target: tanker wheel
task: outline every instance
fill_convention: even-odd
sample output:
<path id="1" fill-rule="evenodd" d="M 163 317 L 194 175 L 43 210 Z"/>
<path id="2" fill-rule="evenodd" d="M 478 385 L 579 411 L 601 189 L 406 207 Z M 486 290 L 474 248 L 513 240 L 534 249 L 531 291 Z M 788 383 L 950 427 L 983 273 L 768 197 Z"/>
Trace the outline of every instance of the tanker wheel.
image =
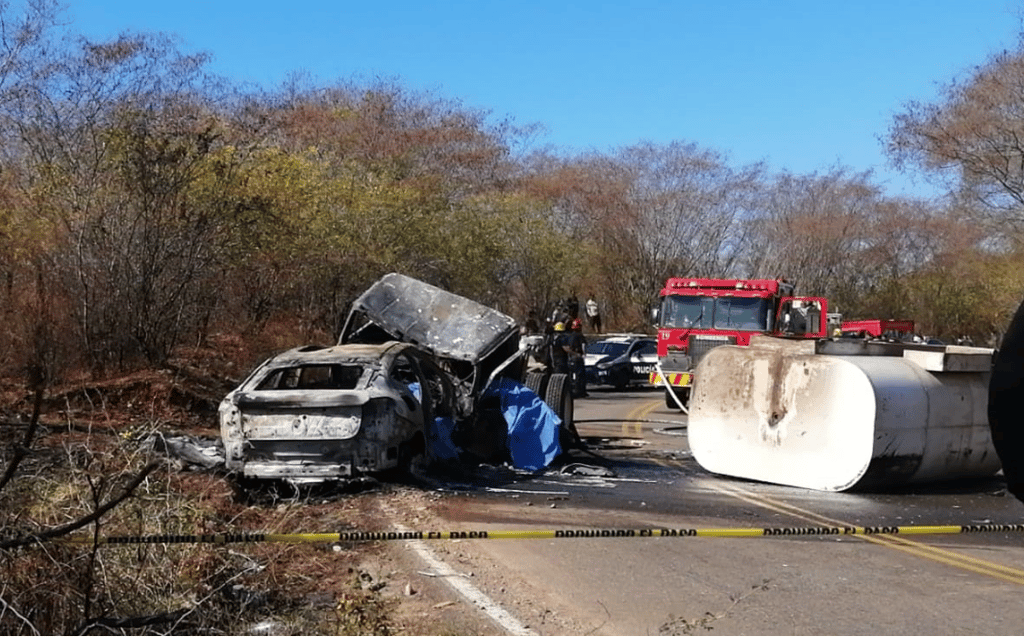
<path id="1" fill-rule="evenodd" d="M 1024 302 L 1021 302 L 1006 331 L 1000 348 L 995 356 L 989 384 L 987 413 L 993 446 L 1000 460 L 1007 485 L 1007 490 L 1024 503 L 1024 428 L 1020 428 L 1020 415 L 1024 398 L 1020 390 L 1024 377 Z"/>
<path id="2" fill-rule="evenodd" d="M 552 374 L 548 381 L 545 396 L 545 401 L 559 417 L 562 423 L 559 433 L 559 441 L 563 451 L 573 447 L 582 446 L 574 421 L 574 401 L 571 390 L 571 377 L 567 374 Z"/>
<path id="3" fill-rule="evenodd" d="M 545 372 L 539 372 L 531 371 L 526 374 L 524 385 L 540 397 L 545 399 L 545 392 L 548 376 Z"/>

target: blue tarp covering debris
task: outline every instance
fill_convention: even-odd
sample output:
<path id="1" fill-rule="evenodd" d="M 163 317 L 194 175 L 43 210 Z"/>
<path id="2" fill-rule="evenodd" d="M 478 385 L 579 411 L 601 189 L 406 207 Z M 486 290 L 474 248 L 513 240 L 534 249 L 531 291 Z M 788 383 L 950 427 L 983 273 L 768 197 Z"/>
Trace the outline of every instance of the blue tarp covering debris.
<path id="1" fill-rule="evenodd" d="M 484 395 L 499 397 L 502 413 L 508 427 L 507 443 L 513 466 L 519 469 L 534 471 L 547 467 L 561 452 L 559 433 L 562 421 L 537 394 L 523 385 L 507 378 L 499 378 L 496 384 L 488 388 Z M 434 426 L 427 433 L 427 444 L 430 456 L 436 460 L 459 460 L 460 449 L 451 441 L 455 425 L 451 418 L 435 418 Z M 418 399 L 422 396 L 417 382 L 408 385 Z"/>
<path id="2" fill-rule="evenodd" d="M 485 395 L 499 397 L 502 412 L 508 426 L 508 445 L 512 463 L 516 468 L 534 471 L 548 466 L 561 452 L 559 439 L 560 419 L 536 393 L 519 383 L 507 378 L 499 378 L 497 382 L 486 390 Z"/>

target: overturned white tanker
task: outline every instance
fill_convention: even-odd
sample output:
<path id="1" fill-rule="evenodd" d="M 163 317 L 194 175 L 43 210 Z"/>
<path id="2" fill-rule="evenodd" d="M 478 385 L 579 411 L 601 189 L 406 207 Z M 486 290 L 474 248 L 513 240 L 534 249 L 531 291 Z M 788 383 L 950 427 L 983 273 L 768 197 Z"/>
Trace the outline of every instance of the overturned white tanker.
<path id="1" fill-rule="evenodd" d="M 917 346 L 910 344 L 842 340 L 798 341 L 763 336 L 753 339 L 749 347 L 723 346 L 711 350 L 699 365 L 691 399 L 688 430 L 690 447 L 700 466 L 713 473 L 760 481 L 826 491 L 875 489 L 942 480 L 995 475 L 1000 468 L 986 415 L 993 349 L 950 346 Z"/>

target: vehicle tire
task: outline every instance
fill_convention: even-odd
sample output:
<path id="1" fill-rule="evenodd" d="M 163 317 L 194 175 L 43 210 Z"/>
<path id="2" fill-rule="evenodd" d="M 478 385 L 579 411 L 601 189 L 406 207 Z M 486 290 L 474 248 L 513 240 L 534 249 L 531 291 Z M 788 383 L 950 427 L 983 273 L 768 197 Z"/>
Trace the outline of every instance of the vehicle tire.
<path id="1" fill-rule="evenodd" d="M 406 441 L 399 444 L 396 465 L 392 471 L 398 475 L 404 475 L 408 473 L 414 458 L 413 445 L 412 441 Z"/>
<path id="2" fill-rule="evenodd" d="M 679 405 L 673 396 L 673 392 L 677 396 L 684 407 L 688 406 L 690 391 L 688 387 L 681 389 L 677 391 L 670 387 L 665 387 L 665 401 L 668 408 L 679 410 Z"/>
<path id="3" fill-rule="evenodd" d="M 426 453 L 426 442 L 425 435 L 421 432 L 417 432 L 412 439 L 400 445 L 400 458 L 403 464 L 406 468 L 411 465 L 416 458 Z"/>
<path id="4" fill-rule="evenodd" d="M 527 372 L 525 379 L 524 385 L 536 394 L 543 399 L 546 397 L 545 392 L 547 385 L 548 375 L 543 372 Z"/>
<path id="5" fill-rule="evenodd" d="M 580 446 L 580 439 L 574 423 L 574 401 L 571 390 L 571 377 L 567 374 L 552 374 L 548 380 L 545 396 L 545 401 L 562 421 L 562 426 L 559 433 L 559 440 L 563 451 Z"/>
<path id="6" fill-rule="evenodd" d="M 411 439 L 400 443 L 398 447 L 396 465 L 380 473 L 382 478 L 397 482 L 406 482 L 413 478 L 413 462 L 419 456 L 425 454 L 425 438 L 422 433 L 418 433 Z"/>
<path id="7" fill-rule="evenodd" d="M 994 448 L 1000 460 L 1007 485 L 1007 490 L 1024 503 L 1024 430 L 1019 425 L 1023 400 L 1020 388 L 1024 378 L 1024 302 L 1021 302 L 1004 335 L 1000 349 L 996 353 L 989 383 L 987 413 Z"/>

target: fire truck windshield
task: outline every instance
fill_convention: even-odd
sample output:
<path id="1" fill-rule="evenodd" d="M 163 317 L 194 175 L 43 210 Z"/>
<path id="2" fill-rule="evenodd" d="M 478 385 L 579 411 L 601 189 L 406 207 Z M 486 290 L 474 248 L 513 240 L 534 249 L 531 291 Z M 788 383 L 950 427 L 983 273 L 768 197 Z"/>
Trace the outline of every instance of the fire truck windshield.
<path id="1" fill-rule="evenodd" d="M 748 331 L 768 331 L 768 318 L 771 305 L 769 299 L 756 298 L 722 297 L 717 300 L 714 322 L 714 328 L 721 329 Z"/>
<path id="2" fill-rule="evenodd" d="M 663 298 L 661 313 L 660 312 L 662 327 L 710 329 L 714 312 L 714 299 L 705 297 L 668 295 Z"/>
<path id="3" fill-rule="evenodd" d="M 670 295 L 664 297 L 660 314 L 662 326 L 668 328 L 713 329 L 745 331 L 768 331 L 768 323 L 772 304 L 771 299 L 734 297 L 707 297 Z"/>

